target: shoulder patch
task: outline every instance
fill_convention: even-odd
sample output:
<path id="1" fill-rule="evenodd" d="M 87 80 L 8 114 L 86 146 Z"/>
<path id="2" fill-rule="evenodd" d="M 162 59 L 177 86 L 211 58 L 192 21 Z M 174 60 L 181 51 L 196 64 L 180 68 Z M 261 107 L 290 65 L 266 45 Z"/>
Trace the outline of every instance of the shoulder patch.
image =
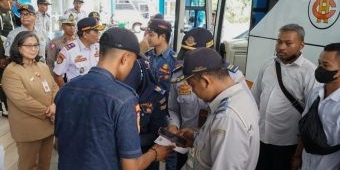
<path id="1" fill-rule="evenodd" d="M 75 47 L 76 46 L 73 42 L 71 43 L 70 43 L 66 45 L 65 46 L 66 49 L 69 50 Z"/>
<path id="2" fill-rule="evenodd" d="M 178 94 L 181 95 L 191 95 L 191 89 L 190 85 L 186 84 L 188 83 L 184 83 L 178 86 Z"/>
<path id="3" fill-rule="evenodd" d="M 7 37 L 7 39 L 4 46 L 5 48 L 10 46 L 10 41 Z"/>
<path id="4" fill-rule="evenodd" d="M 50 50 L 51 49 L 54 49 L 56 46 L 57 45 L 53 42 L 52 41 L 49 45 Z"/>
<path id="5" fill-rule="evenodd" d="M 56 60 L 56 63 L 59 64 L 63 63 L 63 62 L 65 58 L 65 56 L 61 53 L 59 53 Z"/>
<path id="6" fill-rule="evenodd" d="M 226 62 L 227 69 L 232 72 L 235 73 L 239 70 L 239 67 L 230 63 Z"/>

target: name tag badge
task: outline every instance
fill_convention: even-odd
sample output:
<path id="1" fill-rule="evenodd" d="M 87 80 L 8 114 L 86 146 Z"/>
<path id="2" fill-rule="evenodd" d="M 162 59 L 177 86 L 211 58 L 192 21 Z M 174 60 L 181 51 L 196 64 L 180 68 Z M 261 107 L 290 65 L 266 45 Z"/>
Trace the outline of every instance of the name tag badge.
<path id="1" fill-rule="evenodd" d="M 46 80 L 42 81 L 42 84 L 45 92 L 50 92 L 51 91 L 49 86 Z"/>

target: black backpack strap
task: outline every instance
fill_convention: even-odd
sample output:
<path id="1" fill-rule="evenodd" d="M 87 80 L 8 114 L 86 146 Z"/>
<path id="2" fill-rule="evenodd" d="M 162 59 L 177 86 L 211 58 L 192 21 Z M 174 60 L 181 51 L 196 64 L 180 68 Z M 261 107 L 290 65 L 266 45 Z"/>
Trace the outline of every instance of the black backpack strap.
<path id="1" fill-rule="evenodd" d="M 281 69 L 280 63 L 276 60 L 274 58 L 275 62 L 276 72 L 279 85 L 282 91 L 287 98 L 298 111 L 302 114 L 304 110 L 303 108 L 298 101 L 298 100 L 295 99 L 287 90 L 283 84 L 282 80 Z"/>

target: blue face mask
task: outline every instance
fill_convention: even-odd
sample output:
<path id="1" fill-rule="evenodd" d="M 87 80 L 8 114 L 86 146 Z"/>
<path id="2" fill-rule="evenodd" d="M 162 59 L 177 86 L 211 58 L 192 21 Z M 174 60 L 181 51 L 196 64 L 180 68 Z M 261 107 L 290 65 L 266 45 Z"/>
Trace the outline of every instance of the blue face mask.
<path id="1" fill-rule="evenodd" d="M 318 67 L 315 71 L 315 77 L 318 82 L 323 83 L 328 83 L 336 79 L 335 77 L 334 79 L 335 74 L 337 74 L 338 70 L 331 71 L 327 70 L 320 66 L 318 66 Z"/>

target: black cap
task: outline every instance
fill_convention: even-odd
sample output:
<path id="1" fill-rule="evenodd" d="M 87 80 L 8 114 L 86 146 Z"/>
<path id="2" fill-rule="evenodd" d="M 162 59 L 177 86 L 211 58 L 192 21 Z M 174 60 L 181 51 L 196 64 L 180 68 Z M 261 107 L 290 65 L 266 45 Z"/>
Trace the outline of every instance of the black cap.
<path id="1" fill-rule="evenodd" d="M 92 17 L 100 19 L 100 14 L 98 12 L 94 11 L 89 13 L 88 17 Z"/>
<path id="2" fill-rule="evenodd" d="M 171 28 L 171 23 L 162 19 L 151 19 L 149 24 L 148 27 L 148 31 L 153 31 L 159 34 L 170 33 L 171 33 L 172 29 Z"/>
<path id="3" fill-rule="evenodd" d="M 179 82 L 187 79 L 191 77 L 196 73 L 205 71 L 209 71 L 213 70 L 218 69 L 225 66 L 225 64 L 222 58 L 218 52 L 213 49 L 208 48 L 204 47 L 202 47 L 186 52 L 185 54 L 183 66 L 183 75 L 178 77 L 177 79 L 171 82 Z"/>
<path id="4" fill-rule="evenodd" d="M 84 3 L 84 1 L 82 0 L 74 0 L 73 4 L 74 3 L 77 2 Z"/>
<path id="5" fill-rule="evenodd" d="M 51 3 L 49 1 L 45 0 L 37 0 L 37 4 L 42 4 L 51 5 Z"/>
<path id="6" fill-rule="evenodd" d="M 93 30 L 97 30 L 101 31 L 104 30 L 106 26 L 105 25 L 101 25 L 97 23 L 96 19 L 92 17 L 88 17 L 81 19 L 77 24 L 77 26 L 78 30 L 83 31 L 91 30 L 95 29 Z"/>
<path id="7" fill-rule="evenodd" d="M 107 46 L 109 47 L 121 49 L 133 52 L 137 54 L 139 57 L 140 51 L 140 49 L 137 37 L 136 36 L 136 35 L 129 30 L 122 28 L 114 27 L 116 28 L 111 28 L 105 31 L 101 36 L 100 41 L 99 39 L 100 46 Z"/>
<path id="8" fill-rule="evenodd" d="M 154 19 L 164 19 L 164 16 L 162 14 L 158 13 L 156 14 L 150 18 Z"/>
<path id="9" fill-rule="evenodd" d="M 21 11 L 26 10 L 31 13 L 36 13 L 36 11 L 32 5 L 28 4 L 18 4 L 18 12 L 21 13 Z"/>
<path id="10" fill-rule="evenodd" d="M 203 47 L 212 48 L 214 44 L 213 41 L 213 37 L 212 33 L 208 30 L 203 28 L 197 27 L 196 27 L 187 32 L 183 38 L 181 48 L 177 56 L 177 59 L 182 60 L 186 51 L 195 49 L 199 47 Z"/>

